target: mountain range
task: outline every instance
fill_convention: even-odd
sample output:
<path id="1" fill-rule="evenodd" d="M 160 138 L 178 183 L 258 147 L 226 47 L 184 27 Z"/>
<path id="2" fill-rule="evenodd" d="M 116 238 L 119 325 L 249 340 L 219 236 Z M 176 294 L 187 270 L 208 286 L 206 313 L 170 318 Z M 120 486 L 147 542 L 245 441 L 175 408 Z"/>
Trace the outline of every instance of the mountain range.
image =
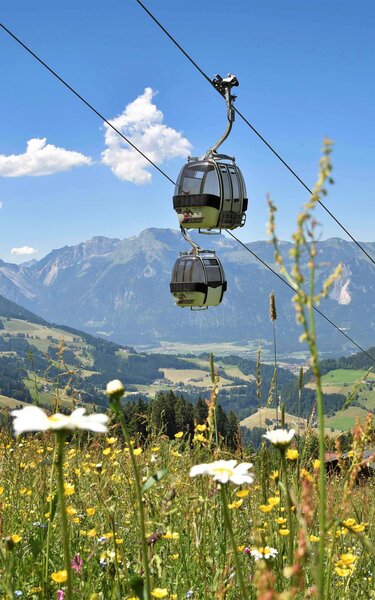
<path id="1" fill-rule="evenodd" d="M 169 290 L 170 273 L 179 252 L 188 250 L 178 231 L 150 228 L 135 236 L 124 240 L 97 237 L 83 243 L 54 250 L 42 259 L 18 265 L 0 261 L 0 294 L 49 321 L 61 323 L 124 344 L 153 344 L 159 341 L 194 342 L 244 342 L 257 339 L 272 340 L 272 326 L 269 319 L 269 293 L 275 291 L 277 311 L 276 329 L 279 349 L 285 352 L 301 350 L 298 340 L 300 330 L 295 321 L 290 289 L 281 282 L 249 252 L 235 241 L 222 235 L 207 237 L 199 236 L 200 244 L 215 250 L 222 261 L 228 281 L 228 290 L 220 306 L 203 311 L 192 311 L 176 307 Z M 343 262 L 343 275 L 320 306 L 321 311 L 364 347 L 373 345 L 375 329 L 375 282 L 373 266 L 354 244 L 338 238 L 318 242 L 318 255 L 317 286 L 323 281 L 339 262 Z M 317 321 L 321 349 L 335 353 L 350 353 L 355 349 L 340 333 L 318 316 Z M 274 268 L 273 248 L 267 241 L 247 243 L 247 248 L 255 253 Z M 288 251 L 292 245 L 281 241 L 280 248 L 289 266 Z M 375 243 L 363 243 L 369 254 L 375 255 Z"/>

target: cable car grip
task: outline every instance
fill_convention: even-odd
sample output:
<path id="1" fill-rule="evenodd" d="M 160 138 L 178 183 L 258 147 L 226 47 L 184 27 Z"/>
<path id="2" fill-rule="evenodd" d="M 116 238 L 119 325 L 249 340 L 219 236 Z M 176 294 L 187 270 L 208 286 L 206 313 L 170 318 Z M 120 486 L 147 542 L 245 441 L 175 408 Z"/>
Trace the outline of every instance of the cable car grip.
<path id="1" fill-rule="evenodd" d="M 218 148 L 227 138 L 230 134 L 235 117 L 235 112 L 232 103 L 237 97 L 231 93 L 231 88 L 239 85 L 237 78 L 233 75 L 229 73 L 227 77 L 223 79 L 218 73 L 212 81 L 213 85 L 222 96 L 225 97 L 227 110 L 227 121 L 228 119 L 227 127 L 223 135 L 219 139 L 207 152 L 204 158 L 207 159 L 212 158 L 215 154 Z"/>

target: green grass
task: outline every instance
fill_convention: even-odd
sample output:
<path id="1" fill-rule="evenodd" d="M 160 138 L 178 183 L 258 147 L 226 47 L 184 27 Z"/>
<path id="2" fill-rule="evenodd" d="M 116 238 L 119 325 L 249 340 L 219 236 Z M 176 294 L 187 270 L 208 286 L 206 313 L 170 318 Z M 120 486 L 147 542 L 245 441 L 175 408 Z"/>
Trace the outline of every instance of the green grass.
<path id="1" fill-rule="evenodd" d="M 331 384 L 339 386 L 354 384 L 358 381 L 362 380 L 366 374 L 366 370 L 358 370 L 336 369 L 338 370 L 333 370 L 325 374 L 322 378 L 322 384 Z M 370 373 L 367 378 L 375 380 L 375 375 Z"/>
<path id="2" fill-rule="evenodd" d="M 4 327 L 5 329 L 1 332 L 8 332 L 12 334 L 22 333 L 37 336 L 45 340 L 49 336 L 59 340 L 63 338 L 66 342 L 72 342 L 76 336 L 70 333 L 57 328 L 45 326 L 18 319 L 3 320 Z"/>
<path id="3" fill-rule="evenodd" d="M 362 386 L 358 391 L 358 394 L 359 402 L 364 405 L 367 409 L 371 410 L 375 409 L 375 388 L 371 390 L 366 386 Z"/>
<path id="4" fill-rule="evenodd" d="M 337 412 L 334 416 L 326 418 L 326 427 L 333 427 L 338 430 L 347 431 L 354 427 L 357 418 L 359 417 L 362 423 L 363 423 L 369 412 L 359 407 L 349 407 L 343 412 Z"/>
<path id="5" fill-rule="evenodd" d="M 158 346 L 153 347 L 149 347 L 145 350 L 149 353 L 178 354 L 193 354 L 198 355 L 204 353 L 208 353 L 212 352 L 215 356 L 233 355 L 242 356 L 256 360 L 257 350 L 257 341 L 250 341 L 247 343 L 236 342 L 216 343 L 207 343 L 201 344 L 161 341 Z M 271 355 L 270 349 L 266 346 L 262 348 L 262 357 L 266 358 Z M 144 351 L 144 348 L 135 346 L 135 350 Z"/>
<path id="6" fill-rule="evenodd" d="M 8 408 L 13 409 L 20 406 L 20 405 L 24 406 L 27 404 L 23 402 L 22 401 L 11 398 L 8 397 L 0 394 L 0 409 L 4 408 Z"/>
<path id="7" fill-rule="evenodd" d="M 56 395 L 57 387 L 55 382 L 55 384 L 41 377 L 35 376 L 31 373 L 29 373 L 29 378 L 23 380 L 31 395 L 34 402 L 38 402 L 44 405 L 53 406 L 56 401 Z M 63 394 L 60 389 L 59 394 L 59 400 L 62 405 L 71 408 L 72 406 L 72 400 L 67 396 Z M 48 391 L 43 390 L 48 386 Z"/>

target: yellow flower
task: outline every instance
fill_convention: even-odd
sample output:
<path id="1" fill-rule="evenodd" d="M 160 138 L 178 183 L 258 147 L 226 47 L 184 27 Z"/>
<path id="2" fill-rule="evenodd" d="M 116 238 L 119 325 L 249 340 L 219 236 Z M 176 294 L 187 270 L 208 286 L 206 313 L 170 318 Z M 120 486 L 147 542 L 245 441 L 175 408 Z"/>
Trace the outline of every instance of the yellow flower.
<path id="1" fill-rule="evenodd" d="M 96 509 L 94 508 L 86 508 L 86 512 L 87 516 L 92 516 L 96 513 Z"/>
<path id="2" fill-rule="evenodd" d="M 279 517 L 275 519 L 275 521 L 277 524 L 284 525 L 287 521 L 287 519 L 282 517 Z"/>
<path id="3" fill-rule="evenodd" d="M 112 448 L 108 447 L 103 450 L 103 454 L 104 456 L 108 456 L 111 452 L 111 449 Z"/>
<path id="4" fill-rule="evenodd" d="M 320 466 L 320 461 L 319 459 L 315 459 L 313 462 L 313 467 L 314 471 L 319 470 Z"/>
<path id="5" fill-rule="evenodd" d="M 356 524 L 351 527 L 352 531 L 359 533 L 364 531 L 366 528 L 368 524 L 369 523 L 365 523 L 361 522 L 360 524 Z"/>
<path id="6" fill-rule="evenodd" d="M 278 497 L 269 497 L 267 501 L 269 505 L 273 506 L 271 507 L 278 506 L 280 503 L 280 498 Z"/>
<path id="7" fill-rule="evenodd" d="M 18 543 L 22 540 L 22 536 L 17 535 L 19 534 L 15 534 L 11 536 L 11 542 L 12 540 L 13 544 L 17 544 Z"/>
<path id="8" fill-rule="evenodd" d="M 111 438 L 106 438 L 106 441 L 108 445 L 110 445 L 114 444 L 117 440 L 117 438 L 115 437 L 109 437 Z"/>
<path id="9" fill-rule="evenodd" d="M 312 482 L 313 481 L 313 477 L 312 476 L 306 469 L 302 468 L 300 474 L 301 479 L 303 478 L 307 480 L 308 481 Z"/>
<path id="10" fill-rule="evenodd" d="M 352 573 L 351 569 L 342 568 L 337 566 L 336 566 L 334 570 L 336 574 L 342 577 L 346 577 L 350 575 Z"/>
<path id="11" fill-rule="evenodd" d="M 344 536 L 348 534 L 348 529 L 344 527 L 343 527 L 336 530 L 336 537 Z"/>
<path id="12" fill-rule="evenodd" d="M 195 429 L 200 432 L 204 432 L 207 428 L 208 427 L 204 424 L 198 424 Z"/>
<path id="13" fill-rule="evenodd" d="M 104 537 L 108 539 L 112 539 L 113 537 L 113 532 L 106 532 L 108 533 L 104 533 L 103 536 Z"/>
<path id="14" fill-rule="evenodd" d="M 270 479 L 275 480 L 279 478 L 279 471 L 277 470 L 275 470 L 271 473 L 270 478 Z"/>
<path id="15" fill-rule="evenodd" d="M 162 535 L 162 538 L 165 539 L 171 540 L 175 540 L 179 539 L 179 534 L 180 533 L 176 532 L 167 531 L 166 533 Z"/>
<path id="16" fill-rule="evenodd" d="M 274 507 L 270 504 L 266 504 L 268 505 L 261 505 L 259 506 L 259 510 L 264 513 L 270 512 L 273 508 Z"/>
<path id="17" fill-rule="evenodd" d="M 62 570 L 62 571 L 55 572 L 51 574 L 51 578 L 54 582 L 59 583 L 63 583 L 67 581 L 67 572 L 66 570 Z"/>
<path id="18" fill-rule="evenodd" d="M 72 506 L 70 506 L 66 508 L 66 511 L 69 516 L 74 516 L 77 512 L 77 510 Z"/>
<path id="19" fill-rule="evenodd" d="M 87 532 L 87 537 L 95 537 L 97 534 L 97 532 L 95 528 L 92 529 Z"/>
<path id="20" fill-rule="evenodd" d="M 345 553 L 347 554 L 342 554 L 340 557 L 340 562 L 343 564 L 341 565 L 348 566 L 353 564 L 356 562 L 357 558 L 356 556 L 350 553 Z"/>
<path id="21" fill-rule="evenodd" d="M 240 491 L 236 492 L 236 496 L 240 498 L 246 498 L 249 494 L 250 493 L 249 490 L 238 490 Z"/>
<path id="22" fill-rule="evenodd" d="M 156 598 L 165 598 L 168 594 L 168 592 L 166 588 L 153 588 L 155 589 L 151 591 L 151 595 Z"/>
<path id="23" fill-rule="evenodd" d="M 177 439 L 179 439 L 183 437 L 184 433 L 181 431 L 178 432 L 173 436 Z"/>
<path id="24" fill-rule="evenodd" d="M 160 450 L 160 446 L 153 446 L 151 449 L 152 452 L 158 452 Z M 175 434 L 175 438 L 176 436 L 178 434 Z"/>
<path id="25" fill-rule="evenodd" d="M 206 442 L 206 439 L 203 434 L 199 433 L 199 434 L 194 435 L 193 441 L 204 443 Z"/>
<path id="26" fill-rule="evenodd" d="M 239 499 L 238 501 L 234 501 L 233 503 L 228 504 L 228 508 L 231 509 L 239 509 L 243 502 L 243 499 Z"/>
<path id="27" fill-rule="evenodd" d="M 65 484 L 64 482 L 64 491 L 66 496 L 69 496 L 74 494 L 75 492 L 75 486 L 72 484 L 66 482 Z"/>
<path id="28" fill-rule="evenodd" d="M 171 557 L 173 560 L 177 560 L 179 558 L 179 554 L 177 553 L 173 554 L 172 553 Z"/>
<path id="29" fill-rule="evenodd" d="M 297 460 L 299 456 L 298 450 L 290 448 L 286 451 L 286 458 L 292 461 Z"/>
<path id="30" fill-rule="evenodd" d="M 356 523 L 356 520 L 353 518 L 349 518 L 345 520 L 344 519 L 343 524 L 344 526 L 350 528 Z"/>
<path id="31" fill-rule="evenodd" d="M 140 448 L 136 448 L 133 450 L 133 454 L 136 456 L 138 456 L 143 452 L 142 448 L 138 447 Z"/>
<path id="32" fill-rule="evenodd" d="M 309 536 L 309 540 L 312 542 L 319 542 L 320 538 L 319 537 L 312 534 Z"/>
<path id="33" fill-rule="evenodd" d="M 2 495 L 4 491 L 4 487 L 2 486 L 0 486 L 0 497 Z"/>
<path id="34" fill-rule="evenodd" d="M 289 535 L 289 529 L 285 528 L 281 528 L 279 531 L 279 534 L 283 536 L 285 536 Z"/>

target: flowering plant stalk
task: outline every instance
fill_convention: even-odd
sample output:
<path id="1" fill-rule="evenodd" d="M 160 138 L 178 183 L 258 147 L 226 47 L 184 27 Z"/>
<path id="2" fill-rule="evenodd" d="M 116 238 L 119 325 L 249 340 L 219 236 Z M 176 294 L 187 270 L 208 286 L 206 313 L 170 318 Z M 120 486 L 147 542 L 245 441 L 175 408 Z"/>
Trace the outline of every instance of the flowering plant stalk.
<path id="1" fill-rule="evenodd" d="M 67 584 L 66 596 L 66 600 L 72 600 L 72 589 L 71 566 L 70 549 L 69 532 L 65 501 L 64 476 L 63 470 L 64 458 L 64 454 L 65 432 L 57 432 L 57 460 L 56 467 L 57 465 L 58 497 L 61 517 L 62 533 L 64 556 L 65 568 L 67 575 L 66 586 Z"/>
<path id="2" fill-rule="evenodd" d="M 331 175 L 332 167 L 330 159 L 332 148 L 332 142 L 325 138 L 323 146 L 323 155 L 320 160 L 318 178 L 311 197 L 304 207 L 303 211 L 298 215 L 296 231 L 293 235 L 294 245 L 290 251 L 290 255 L 294 263 L 290 271 L 286 268 L 280 252 L 275 229 L 275 217 L 276 207 L 269 199 L 269 211 L 270 217 L 268 227 L 274 249 L 275 260 L 281 272 L 295 291 L 293 302 L 295 306 L 297 323 L 303 327 L 303 332 L 299 340 L 308 344 L 311 360 L 311 367 L 315 378 L 318 420 L 319 444 L 319 545 L 318 560 L 315 571 L 316 584 L 319 598 L 323 598 L 325 583 L 325 567 L 326 505 L 325 473 L 324 416 L 324 404 L 316 335 L 314 306 L 319 304 L 322 298 L 327 297 L 333 283 L 342 276 L 342 264 L 338 265 L 333 273 L 324 281 L 321 291 L 315 292 L 316 258 L 317 253 L 316 242 L 316 228 L 318 224 L 311 213 L 322 196 L 327 193 L 325 187 L 326 183 L 334 183 Z M 305 276 L 302 271 L 301 262 L 304 252 L 308 258 L 309 277 L 306 283 Z M 307 284 L 308 292 L 303 288 Z"/>
<path id="3" fill-rule="evenodd" d="M 222 483 L 221 488 L 221 497 L 223 509 L 223 513 L 225 525 L 226 530 L 228 534 L 232 548 L 236 569 L 236 575 L 241 593 L 241 600 L 246 600 L 248 596 L 246 589 L 241 567 L 239 559 L 238 550 L 234 535 L 230 516 L 229 514 L 227 502 L 228 502 L 226 490 L 226 485 Z"/>
<path id="4" fill-rule="evenodd" d="M 49 591 L 49 566 L 50 550 L 51 534 L 52 522 L 51 518 L 53 502 L 53 492 L 54 470 L 55 464 L 56 462 L 57 448 L 55 444 L 50 476 L 49 495 L 49 507 L 48 511 L 50 515 L 47 526 L 46 549 L 44 578 L 43 584 L 45 597 L 47 596 Z"/>
<path id="5" fill-rule="evenodd" d="M 13 583 L 12 570 L 9 566 L 9 560 L 7 555 L 9 554 L 9 550 L 4 550 L 3 544 L 0 538 L 0 564 L 2 564 L 2 571 L 5 575 L 2 579 L 2 584 L 9 600 L 13 600 L 14 596 Z"/>
<path id="6" fill-rule="evenodd" d="M 121 400 L 125 390 L 123 385 L 119 380 L 115 380 L 107 384 L 107 394 L 109 398 L 110 407 L 114 412 L 118 419 L 126 442 L 129 449 L 129 453 L 134 477 L 139 514 L 139 520 L 141 540 L 142 558 L 144 573 L 144 578 L 145 596 L 147 599 L 151 598 L 151 582 L 148 558 L 148 552 L 146 536 L 146 530 L 144 509 L 142 495 L 141 481 L 135 456 L 133 451 L 133 447 L 123 414 L 121 404 Z"/>
<path id="7" fill-rule="evenodd" d="M 228 533 L 233 552 L 236 569 L 236 574 L 241 592 L 241 600 L 246 600 L 248 597 L 238 555 L 238 548 L 234 536 L 231 520 L 228 509 L 227 484 L 230 482 L 236 485 L 252 484 L 254 480 L 253 474 L 248 471 L 253 465 L 250 463 L 243 463 L 237 464 L 237 460 L 218 460 L 211 463 L 204 463 L 193 466 L 190 471 L 190 477 L 195 477 L 201 475 L 208 475 L 220 484 L 221 499 L 222 503 L 225 528 L 225 532 Z"/>
<path id="8" fill-rule="evenodd" d="M 293 564 L 294 537 L 294 531 L 292 513 L 292 505 L 288 481 L 288 477 L 286 461 L 285 452 L 285 447 L 281 447 L 280 449 L 282 469 L 282 473 L 284 481 L 284 491 L 286 502 L 289 534 L 288 537 L 288 557 L 289 567 Z"/>
<path id="9" fill-rule="evenodd" d="M 107 415 L 97 413 L 90 415 L 85 415 L 86 409 L 80 408 L 73 411 L 70 416 L 59 413 L 49 416 L 40 408 L 34 405 L 29 405 L 19 410 L 14 410 L 10 413 L 14 417 L 13 426 L 15 434 L 19 435 L 25 432 L 40 431 L 54 431 L 57 443 L 57 463 L 58 498 L 60 507 L 64 556 L 67 588 L 66 596 L 66 600 L 72 600 L 71 564 L 70 557 L 69 533 L 65 501 L 64 474 L 63 470 L 64 460 L 64 445 L 67 432 L 73 431 L 78 429 L 104 433 L 108 430 L 106 424 L 108 420 Z"/>

